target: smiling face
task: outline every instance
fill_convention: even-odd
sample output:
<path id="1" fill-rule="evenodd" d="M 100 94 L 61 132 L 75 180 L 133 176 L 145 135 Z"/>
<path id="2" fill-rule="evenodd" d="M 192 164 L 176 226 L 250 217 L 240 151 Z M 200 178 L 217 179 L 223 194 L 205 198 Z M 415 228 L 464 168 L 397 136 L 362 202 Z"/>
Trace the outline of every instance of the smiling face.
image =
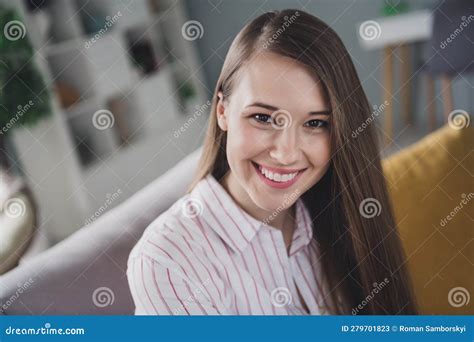
<path id="1" fill-rule="evenodd" d="M 225 182 L 231 194 L 244 208 L 255 205 L 262 210 L 271 212 L 288 208 L 305 192 L 317 183 L 328 169 L 330 160 L 330 144 L 329 123 L 330 109 L 322 87 L 310 73 L 306 67 L 293 59 L 269 52 L 265 52 L 243 66 L 239 73 L 238 79 L 229 98 L 222 101 L 222 94 L 218 94 L 220 99 L 217 108 L 218 126 L 227 132 L 227 141 L 226 150 L 230 171 L 226 177 Z"/>

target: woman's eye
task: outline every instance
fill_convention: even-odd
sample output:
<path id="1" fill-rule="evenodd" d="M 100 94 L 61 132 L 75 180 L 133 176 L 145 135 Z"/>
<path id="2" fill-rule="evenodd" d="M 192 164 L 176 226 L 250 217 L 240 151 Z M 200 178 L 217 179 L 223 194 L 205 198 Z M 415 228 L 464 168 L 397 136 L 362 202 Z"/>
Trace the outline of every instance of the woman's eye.
<path id="1" fill-rule="evenodd" d="M 306 127 L 315 128 L 326 128 L 328 125 L 329 124 L 328 121 L 321 120 L 317 119 L 313 120 L 311 120 L 306 123 L 305 124 Z"/>
<path id="2" fill-rule="evenodd" d="M 325 128 L 329 125 L 328 121 L 318 119 L 314 119 L 309 121 L 304 124 L 305 127 L 308 127 L 314 129 L 321 128 Z M 253 120 L 261 124 L 269 124 L 273 121 L 271 115 L 259 113 L 251 116 Z"/>
<path id="3" fill-rule="evenodd" d="M 271 116 L 266 114 L 259 114 L 261 113 L 252 115 L 252 118 L 256 121 L 260 123 L 262 123 L 267 124 L 271 122 Z"/>

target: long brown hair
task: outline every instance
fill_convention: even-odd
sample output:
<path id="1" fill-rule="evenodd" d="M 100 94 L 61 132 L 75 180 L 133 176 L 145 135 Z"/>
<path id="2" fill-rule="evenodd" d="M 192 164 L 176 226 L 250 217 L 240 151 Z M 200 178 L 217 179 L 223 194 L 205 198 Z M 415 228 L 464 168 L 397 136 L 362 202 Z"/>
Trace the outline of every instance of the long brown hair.
<path id="1" fill-rule="evenodd" d="M 305 193 L 302 198 L 313 220 L 314 237 L 318 243 L 324 280 L 328 290 L 324 297 L 325 304 L 331 314 L 417 314 L 416 306 L 409 275 L 405 266 L 405 258 L 396 227 L 379 157 L 377 136 L 372 124 L 365 125 L 362 132 L 359 127 L 370 117 L 371 109 L 347 50 L 338 36 L 325 22 L 303 11 L 289 9 L 281 11 L 273 11 L 261 15 L 246 25 L 238 34 L 231 45 L 215 89 L 203 151 L 191 189 L 203 178 L 211 173 L 219 180 L 230 170 L 226 156 L 226 132 L 218 127 L 216 114 L 218 98 L 218 92 L 222 92 L 225 99 L 229 97 L 236 81 L 239 69 L 261 52 L 267 51 L 295 59 L 306 66 L 322 84 L 331 108 L 331 146 L 333 153 L 328 170 L 321 180 Z"/>

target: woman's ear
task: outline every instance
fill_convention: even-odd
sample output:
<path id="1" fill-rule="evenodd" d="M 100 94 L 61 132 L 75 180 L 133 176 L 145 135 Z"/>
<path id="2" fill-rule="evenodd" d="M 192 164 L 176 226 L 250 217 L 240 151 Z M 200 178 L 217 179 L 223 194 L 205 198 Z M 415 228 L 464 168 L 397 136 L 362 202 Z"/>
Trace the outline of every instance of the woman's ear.
<path id="1" fill-rule="evenodd" d="M 227 131 L 227 122 L 226 109 L 226 105 L 222 91 L 219 91 L 217 95 L 218 97 L 218 102 L 216 108 L 217 121 L 219 126 L 223 131 Z"/>

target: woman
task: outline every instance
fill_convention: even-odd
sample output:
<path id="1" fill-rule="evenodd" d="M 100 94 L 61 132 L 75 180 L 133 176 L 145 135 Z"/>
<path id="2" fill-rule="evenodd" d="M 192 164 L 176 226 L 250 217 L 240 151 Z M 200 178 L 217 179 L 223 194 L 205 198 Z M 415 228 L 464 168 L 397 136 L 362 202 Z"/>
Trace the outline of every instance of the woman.
<path id="1" fill-rule="evenodd" d="M 364 130 L 357 129 L 369 118 L 371 110 L 349 55 L 336 33 L 321 20 L 302 11 L 285 10 L 265 13 L 245 26 L 232 43 L 216 86 L 206 139 L 195 179 L 188 193 L 150 225 L 130 255 L 127 272 L 137 314 L 186 315 L 415 314 L 416 308 L 404 256 L 394 221 L 380 162 L 373 125 L 364 125 Z"/>

